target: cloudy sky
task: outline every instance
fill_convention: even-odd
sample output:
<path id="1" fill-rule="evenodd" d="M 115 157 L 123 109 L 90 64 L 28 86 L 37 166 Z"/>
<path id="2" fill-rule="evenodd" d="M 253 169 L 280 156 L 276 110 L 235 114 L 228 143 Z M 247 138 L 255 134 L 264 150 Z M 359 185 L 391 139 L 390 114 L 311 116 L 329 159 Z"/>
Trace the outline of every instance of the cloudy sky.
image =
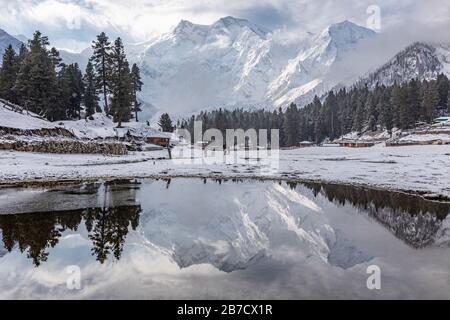
<path id="1" fill-rule="evenodd" d="M 182 19 L 202 24 L 210 24 L 222 17 L 229 15 L 246 19 L 271 29 L 284 28 L 288 30 L 304 30 L 316 32 L 330 24 L 347 19 L 362 25 L 367 25 L 367 20 L 373 18 L 373 11 L 367 10 L 375 5 L 381 9 L 381 32 L 394 29 L 401 38 L 404 31 L 409 36 L 424 33 L 424 28 L 441 28 L 448 25 L 450 17 L 450 0 L 429 0 L 425 1 L 409 0 L 292 0 L 127 0 L 0 0 L 0 27 L 12 35 L 22 34 L 29 37 L 37 29 L 48 35 L 53 45 L 62 48 L 79 51 L 88 46 L 92 39 L 101 31 L 106 31 L 112 36 L 122 36 L 127 42 L 140 42 L 160 33 L 168 31 Z"/>

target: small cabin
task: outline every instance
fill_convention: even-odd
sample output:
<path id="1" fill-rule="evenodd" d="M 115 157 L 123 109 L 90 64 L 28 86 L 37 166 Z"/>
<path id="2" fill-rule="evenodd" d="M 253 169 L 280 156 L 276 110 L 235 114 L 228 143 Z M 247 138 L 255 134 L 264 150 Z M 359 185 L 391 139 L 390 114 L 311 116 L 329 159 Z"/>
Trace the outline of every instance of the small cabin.
<path id="1" fill-rule="evenodd" d="M 450 124 L 450 117 L 438 117 L 440 118 L 436 118 L 434 121 L 435 124 Z"/>
<path id="2" fill-rule="evenodd" d="M 376 144 L 372 142 L 360 141 L 355 141 L 357 140 L 352 141 L 346 140 L 348 141 L 340 141 L 338 142 L 341 147 L 361 148 L 373 147 Z"/>
<path id="3" fill-rule="evenodd" d="M 313 147 L 314 145 L 314 143 L 309 141 L 303 141 L 299 143 L 299 146 L 302 148 Z"/>
<path id="4" fill-rule="evenodd" d="M 146 135 L 145 141 L 150 144 L 157 145 L 163 147 L 168 147 L 170 144 L 170 137 L 167 135 L 163 133 L 154 133 L 147 136 Z"/>

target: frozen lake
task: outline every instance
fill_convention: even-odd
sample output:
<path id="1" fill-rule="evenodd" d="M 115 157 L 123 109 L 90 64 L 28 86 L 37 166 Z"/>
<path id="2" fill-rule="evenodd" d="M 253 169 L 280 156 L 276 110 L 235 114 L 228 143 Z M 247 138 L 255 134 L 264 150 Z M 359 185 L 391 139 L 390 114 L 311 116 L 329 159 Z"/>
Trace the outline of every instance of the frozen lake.
<path id="1" fill-rule="evenodd" d="M 430 201 L 406 194 L 332 184 L 298 184 L 285 182 L 180 178 L 169 180 L 145 180 L 87 184 L 81 186 L 65 186 L 43 189 L 0 189 L 0 298 L 73 298 L 77 299 L 120 298 L 268 299 L 419 298 L 450 299 L 450 217 L 450 204 Z M 381 290 L 368 290 L 367 283 L 369 266 L 377 266 L 381 272 Z"/>

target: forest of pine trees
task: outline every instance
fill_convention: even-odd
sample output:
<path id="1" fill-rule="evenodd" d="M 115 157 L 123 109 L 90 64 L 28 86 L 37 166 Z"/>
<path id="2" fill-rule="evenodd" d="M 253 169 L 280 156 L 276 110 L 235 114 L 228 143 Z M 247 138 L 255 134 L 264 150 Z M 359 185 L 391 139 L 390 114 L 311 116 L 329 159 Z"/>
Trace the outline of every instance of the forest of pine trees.
<path id="1" fill-rule="evenodd" d="M 0 70 L 0 97 L 23 107 L 27 110 L 38 114 L 52 121 L 81 119 L 83 115 L 87 118 L 91 118 L 94 113 L 102 111 L 99 101 L 103 102 L 103 112 L 112 117 L 119 127 L 125 122 L 135 118 L 138 122 L 138 113 L 141 109 L 136 93 L 142 90 L 142 84 L 139 67 L 135 63 L 130 69 L 120 37 L 112 45 L 105 33 L 101 33 L 93 43 L 92 47 L 94 52 L 83 75 L 77 63 L 68 65 L 63 63 L 58 51 L 51 47 L 47 37 L 36 31 L 27 46 L 23 45 L 17 54 L 11 45 L 7 47 L 4 53 Z"/>
<path id="2" fill-rule="evenodd" d="M 222 109 L 206 112 L 202 112 L 196 116 L 178 122 L 176 127 L 188 129 L 193 137 L 194 121 L 203 121 L 203 131 L 212 128 L 217 128 L 225 134 L 225 129 L 280 129 L 280 146 L 285 147 L 294 146 L 305 140 L 319 143 L 328 138 L 332 140 L 350 132 L 356 131 L 361 133 L 369 131 L 386 130 L 391 132 L 393 128 L 406 129 L 413 128 L 419 122 L 432 123 L 436 117 L 450 112 L 449 80 L 445 75 L 441 74 L 434 80 L 422 82 L 414 79 L 407 83 L 390 86 L 378 85 L 371 91 L 367 86 L 355 87 L 349 90 L 343 89 L 336 92 L 329 92 L 322 101 L 316 96 L 311 103 L 302 108 L 292 104 L 285 110 L 280 109 L 273 111 L 264 110 L 250 111 L 239 109 L 231 111 Z"/>

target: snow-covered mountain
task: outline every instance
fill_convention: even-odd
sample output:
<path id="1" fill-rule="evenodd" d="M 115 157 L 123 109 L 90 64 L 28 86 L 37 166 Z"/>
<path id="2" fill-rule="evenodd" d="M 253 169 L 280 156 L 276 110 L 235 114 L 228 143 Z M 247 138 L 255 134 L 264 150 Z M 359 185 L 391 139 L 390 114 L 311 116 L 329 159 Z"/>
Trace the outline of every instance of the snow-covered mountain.
<path id="1" fill-rule="evenodd" d="M 275 106 L 286 105 L 293 101 L 297 101 L 301 105 L 311 99 L 315 94 L 319 95 L 334 85 L 340 80 L 338 75 L 331 75 L 333 65 L 341 60 L 348 53 L 356 49 L 362 41 L 374 38 L 376 34 L 374 31 L 357 25 L 349 21 L 345 21 L 340 23 L 334 24 L 327 28 L 319 35 L 314 37 L 309 43 L 307 42 L 305 48 L 299 52 L 295 58 L 290 59 L 280 75 L 270 84 L 267 98 L 275 102 Z"/>
<path id="2" fill-rule="evenodd" d="M 332 25 L 319 34 L 304 33 L 297 42 L 281 42 L 276 32 L 272 32 L 243 19 L 225 17 L 210 25 L 199 25 L 183 20 L 170 32 L 138 46 L 128 46 L 129 57 L 140 65 L 145 85 L 141 96 L 144 101 L 150 102 L 158 108 L 173 113 L 187 113 L 222 106 L 264 106 L 273 107 L 285 105 L 314 93 L 322 93 L 324 89 L 334 85 L 326 80 L 333 65 L 349 52 L 356 49 L 360 42 L 373 38 L 376 34 L 371 30 L 358 26 L 348 21 Z"/>
<path id="3" fill-rule="evenodd" d="M 22 42 L 16 38 L 12 36 L 6 32 L 4 30 L 0 29 L 0 55 L 3 56 L 3 53 L 7 47 L 11 44 L 16 52 L 18 52 L 19 51 L 22 44 Z M 0 63 L 1 65 L 1 60 Z"/>
<path id="4" fill-rule="evenodd" d="M 360 81 L 364 84 L 368 84 L 370 88 L 377 84 L 392 85 L 395 83 L 401 83 L 416 78 L 420 80 L 427 80 L 436 79 L 439 74 L 443 73 L 450 77 L 450 44 L 432 44 L 417 42 L 407 48 L 398 54 L 387 63 Z"/>
<path id="5" fill-rule="evenodd" d="M 144 43 L 125 45 L 130 62 L 139 64 L 143 76 L 144 88 L 140 97 L 146 107 L 144 118 L 149 118 L 151 114 L 161 111 L 168 112 L 174 115 L 184 115 L 211 108 L 224 107 L 271 108 L 286 105 L 293 101 L 302 103 L 336 84 L 336 76 L 330 77 L 334 65 L 342 59 L 347 53 L 355 50 L 362 41 L 371 39 L 375 36 L 375 32 L 346 21 L 332 25 L 319 34 L 305 32 L 296 36 L 296 41 L 285 41 L 283 35 L 287 30 L 268 30 L 247 20 L 230 17 L 225 17 L 210 25 L 199 25 L 183 20 L 170 32 L 154 38 Z M 93 50 L 88 48 L 80 53 L 74 53 L 63 50 L 59 51 L 65 63 L 78 63 L 83 70 Z M 22 42 L 4 32 L 0 36 L 0 49 L 12 42 L 16 47 L 20 46 Z"/>

